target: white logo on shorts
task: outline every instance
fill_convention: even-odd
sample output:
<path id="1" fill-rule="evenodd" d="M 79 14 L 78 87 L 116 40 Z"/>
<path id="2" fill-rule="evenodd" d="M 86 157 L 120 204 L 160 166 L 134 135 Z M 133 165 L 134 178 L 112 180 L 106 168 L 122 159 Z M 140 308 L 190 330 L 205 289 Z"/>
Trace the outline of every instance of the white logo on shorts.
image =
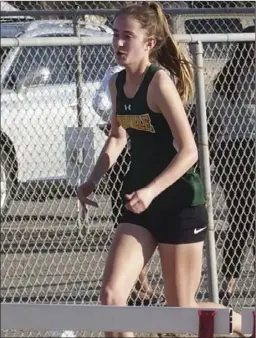
<path id="1" fill-rule="evenodd" d="M 205 228 L 196 229 L 198 228 L 194 229 L 194 234 L 197 234 L 201 232 L 207 228 L 208 227 L 203 227 Z"/>

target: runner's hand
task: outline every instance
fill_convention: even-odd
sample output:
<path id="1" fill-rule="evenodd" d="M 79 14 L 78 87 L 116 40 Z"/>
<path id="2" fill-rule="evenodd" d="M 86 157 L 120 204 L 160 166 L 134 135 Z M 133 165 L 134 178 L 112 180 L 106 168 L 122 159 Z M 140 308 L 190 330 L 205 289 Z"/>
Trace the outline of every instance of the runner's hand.
<path id="1" fill-rule="evenodd" d="M 143 188 L 141 189 L 136 191 L 132 193 L 125 196 L 128 202 L 125 205 L 126 208 L 134 213 L 138 214 L 146 210 L 154 199 L 154 195 L 151 189 L 149 188 Z"/>
<path id="2" fill-rule="evenodd" d="M 90 205 L 88 206 L 98 207 L 98 203 L 88 198 L 89 195 L 91 195 L 96 185 L 89 181 L 88 181 L 83 184 L 79 186 L 77 192 L 77 196 L 82 206 L 85 210 L 87 213 L 87 206 Z"/>

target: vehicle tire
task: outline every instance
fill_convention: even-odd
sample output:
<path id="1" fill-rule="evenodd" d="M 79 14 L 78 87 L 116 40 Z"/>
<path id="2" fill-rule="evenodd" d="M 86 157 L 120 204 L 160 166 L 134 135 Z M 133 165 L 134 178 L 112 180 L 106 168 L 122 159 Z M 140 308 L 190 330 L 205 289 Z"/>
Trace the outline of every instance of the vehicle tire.
<path id="1" fill-rule="evenodd" d="M 9 155 L 2 151 L 1 153 L 0 162 L 0 167 L 1 184 L 0 188 L 1 194 L 1 204 L 0 212 L 1 220 L 5 218 L 7 214 L 10 207 L 10 203 L 12 198 L 12 193 L 14 188 L 15 180 L 13 173 L 13 169 L 11 167 L 11 163 L 13 163 L 13 161 Z"/>

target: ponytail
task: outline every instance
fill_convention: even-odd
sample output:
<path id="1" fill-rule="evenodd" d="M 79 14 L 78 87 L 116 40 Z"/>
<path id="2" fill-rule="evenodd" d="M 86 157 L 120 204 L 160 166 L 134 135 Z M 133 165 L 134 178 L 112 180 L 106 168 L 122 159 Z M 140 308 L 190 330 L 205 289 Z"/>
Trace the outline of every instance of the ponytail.
<path id="1" fill-rule="evenodd" d="M 157 3 L 153 2 L 149 2 L 149 7 L 156 12 L 160 33 L 157 37 L 156 35 L 157 42 L 155 47 L 152 52 L 152 55 L 156 60 L 162 66 L 169 71 L 170 75 L 176 77 L 176 86 L 178 91 L 181 98 L 184 103 L 188 102 L 192 95 L 193 91 L 193 72 L 191 64 L 183 53 L 180 49 L 176 41 L 174 40 L 166 17 L 162 10 L 161 6 Z"/>

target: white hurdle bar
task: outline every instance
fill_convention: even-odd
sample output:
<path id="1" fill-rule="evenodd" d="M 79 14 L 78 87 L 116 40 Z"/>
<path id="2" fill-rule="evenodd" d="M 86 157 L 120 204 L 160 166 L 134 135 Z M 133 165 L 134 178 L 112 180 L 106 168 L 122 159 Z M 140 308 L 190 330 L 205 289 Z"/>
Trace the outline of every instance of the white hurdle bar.
<path id="1" fill-rule="evenodd" d="M 88 331 L 97 332 L 101 331 L 128 332 L 189 333 L 194 333 L 201 337 L 213 338 L 213 334 L 230 334 L 230 310 L 225 308 L 221 309 L 209 309 L 161 307 L 126 307 L 94 305 L 81 305 L 65 304 L 61 305 L 53 304 L 17 304 L 5 303 L 1 305 L 1 329 L 18 329 L 61 330 Z"/>
<path id="2" fill-rule="evenodd" d="M 249 308 L 242 308 L 241 314 L 242 316 L 242 332 L 246 334 L 252 334 L 252 338 L 256 338 L 256 306 L 255 308 L 251 308 L 247 307 Z"/>

